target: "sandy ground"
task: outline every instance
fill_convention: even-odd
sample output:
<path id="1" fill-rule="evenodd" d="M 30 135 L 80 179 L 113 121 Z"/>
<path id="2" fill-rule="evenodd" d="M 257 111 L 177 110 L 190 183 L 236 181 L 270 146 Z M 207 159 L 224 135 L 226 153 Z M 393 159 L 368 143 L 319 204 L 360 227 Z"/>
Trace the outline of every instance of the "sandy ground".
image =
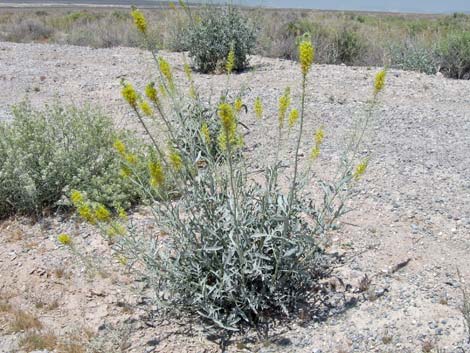
<path id="1" fill-rule="evenodd" d="M 375 116 L 373 129 L 367 138 L 367 147 L 374 151 L 369 171 L 359 186 L 359 194 L 340 231 L 331 235 L 332 247 L 347 253 L 347 260 L 340 272 L 348 283 L 355 285 L 366 273 L 372 280 L 370 294 L 347 311 L 333 315 L 325 322 L 313 322 L 278 328 L 271 342 L 231 345 L 230 351 L 285 352 L 421 352 L 428 342 L 443 352 L 470 352 L 459 306 L 462 301 L 461 286 L 455 271 L 459 269 L 464 280 L 470 284 L 470 81 L 456 81 L 434 76 L 392 70 Z M 80 340 L 86 330 L 107 342 L 125 340 L 125 352 L 216 352 L 218 348 L 203 335 L 182 326 L 146 318 L 147 308 L 125 274 L 111 268 L 105 273 L 89 276 L 77 259 L 55 241 L 56 235 L 65 230 L 81 238 L 93 254 L 102 256 L 103 250 L 95 230 L 69 219 L 49 217 L 34 225 L 27 219 L 10 219 L 0 223 L 0 291 L 2 298 L 13 306 L 34 313 L 46 328 L 63 339 Z M 28 97 L 36 107 L 57 99 L 65 102 L 98 104 L 114 118 L 118 126 L 134 128 L 137 124 L 119 96 L 119 80 L 126 77 L 141 88 L 154 74 L 150 54 L 136 49 L 125 48 L 103 49 L 52 45 L 0 43 L 0 119 L 9 119 L 9 106 Z M 316 66 L 309 77 L 306 131 L 302 149 L 307 152 L 315 128 L 323 124 L 327 135 L 323 154 L 318 163 L 319 174 L 329 175 L 353 118 L 362 112 L 371 94 L 372 79 L 377 69 L 336 66 Z M 247 136 L 247 151 L 259 144 L 267 158 L 272 154 L 271 140 L 275 135 L 277 98 L 286 86 L 291 86 L 294 94 L 299 91 L 298 69 L 294 62 L 252 57 L 252 70 L 232 77 L 234 88 L 248 88 L 244 100 L 251 104 L 258 95 L 266 102 L 266 118 L 258 123 L 250 113 L 243 118 L 250 130 Z M 8 329 L 12 313 L 0 312 L 0 352 L 15 352 L 24 333 L 11 334 Z M 224 76 L 196 74 L 196 85 L 207 95 L 221 90 L 225 84 Z M 174 63 L 177 76 L 183 83 L 182 54 L 164 53 Z M 134 216 L 145 220 L 145 209 Z M 292 145 L 287 145 L 286 152 L 292 156 Z M 395 272 L 394 267 L 402 263 L 407 264 Z"/>

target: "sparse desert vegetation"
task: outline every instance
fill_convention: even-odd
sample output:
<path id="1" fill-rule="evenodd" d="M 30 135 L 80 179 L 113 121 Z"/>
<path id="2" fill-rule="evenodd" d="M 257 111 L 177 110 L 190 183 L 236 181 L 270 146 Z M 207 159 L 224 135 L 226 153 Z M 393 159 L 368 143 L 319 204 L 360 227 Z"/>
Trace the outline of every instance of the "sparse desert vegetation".
<path id="1" fill-rule="evenodd" d="M 469 151 L 468 80 L 450 80 L 442 77 L 467 78 L 467 16 L 438 16 L 336 13 L 220 8 L 189 8 L 183 3 L 159 10 L 86 9 L 13 9 L 1 14 L 2 36 L 10 42 L 0 42 L 0 79 L 5 93 L 0 102 L 0 352 L 44 350 L 57 353 L 150 352 L 459 352 L 469 350 L 468 248 L 470 230 L 468 180 Z M 87 33 L 77 47 L 66 45 L 72 36 Z M 285 45 L 282 55 L 268 53 L 278 45 Z M 111 37 L 103 38 L 102 25 Z"/>
<path id="2" fill-rule="evenodd" d="M 306 32 L 311 33 L 316 50 L 315 62 L 322 64 L 339 64 L 367 66 L 386 66 L 432 74 L 441 72 L 448 77 L 470 79 L 469 47 L 470 15 L 459 13 L 448 15 L 433 15 L 341 12 L 247 8 L 240 11 L 247 19 L 243 24 L 257 30 L 257 40 L 244 39 L 244 45 L 253 45 L 255 54 L 276 58 L 297 59 L 296 38 Z M 132 27 L 132 19 L 127 10 L 117 8 L 85 9 L 75 8 L 41 9 L 28 9 L 8 8 L 0 16 L 0 39 L 15 42 L 32 42 L 55 43 L 90 46 L 97 48 L 119 46 L 139 47 L 141 43 L 137 30 Z M 190 7 L 193 16 L 188 17 L 184 7 L 177 5 L 164 5 L 144 10 L 145 16 L 154 24 L 150 37 L 160 48 L 175 51 L 183 51 L 191 48 L 196 49 L 196 37 L 188 34 L 192 27 L 207 23 L 207 15 L 225 11 L 214 7 Z M 213 25 L 227 17 L 219 14 L 214 17 Z M 199 53 L 210 49 L 198 42 Z M 213 35 L 223 35 L 220 30 L 209 32 Z M 213 44 L 210 50 L 220 50 Z M 225 47 L 222 52 L 229 52 Z"/>

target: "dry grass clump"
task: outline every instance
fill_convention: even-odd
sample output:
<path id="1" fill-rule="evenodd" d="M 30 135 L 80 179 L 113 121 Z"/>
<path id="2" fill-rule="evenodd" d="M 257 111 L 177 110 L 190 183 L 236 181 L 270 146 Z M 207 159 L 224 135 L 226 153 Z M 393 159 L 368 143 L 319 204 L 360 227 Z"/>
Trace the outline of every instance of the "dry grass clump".
<path id="1" fill-rule="evenodd" d="M 29 351 L 44 350 L 49 350 L 51 351 L 55 349 L 57 345 L 57 337 L 51 332 L 47 332 L 31 331 L 26 333 L 24 337 L 20 338 L 19 345 L 22 349 Z"/>
<path id="2" fill-rule="evenodd" d="M 32 314 L 22 310 L 17 310 L 13 312 L 13 317 L 10 323 L 9 328 L 10 332 L 18 332 L 30 330 L 34 329 L 41 330 L 43 326 L 41 322 L 37 317 Z"/>

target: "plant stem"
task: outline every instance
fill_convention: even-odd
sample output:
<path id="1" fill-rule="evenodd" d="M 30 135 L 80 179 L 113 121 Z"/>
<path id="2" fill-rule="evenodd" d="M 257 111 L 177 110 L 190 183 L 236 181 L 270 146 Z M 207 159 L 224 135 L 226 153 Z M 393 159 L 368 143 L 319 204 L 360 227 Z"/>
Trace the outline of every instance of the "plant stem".
<path id="1" fill-rule="evenodd" d="M 288 229 L 288 221 L 291 211 L 293 200 L 295 196 L 296 188 L 297 181 L 299 152 L 303 131 L 304 120 L 305 106 L 305 101 L 306 79 L 306 75 L 303 75 L 302 84 L 301 103 L 300 126 L 296 145 L 294 163 L 294 171 L 292 183 L 289 194 L 288 199 L 288 208 L 286 217 L 284 225 L 284 233 L 286 233 Z"/>

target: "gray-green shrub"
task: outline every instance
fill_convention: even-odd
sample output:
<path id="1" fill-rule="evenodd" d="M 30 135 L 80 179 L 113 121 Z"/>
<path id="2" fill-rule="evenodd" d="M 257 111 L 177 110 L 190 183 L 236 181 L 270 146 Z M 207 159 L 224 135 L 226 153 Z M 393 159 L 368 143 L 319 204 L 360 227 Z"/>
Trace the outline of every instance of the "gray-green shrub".
<path id="1" fill-rule="evenodd" d="M 113 148 L 113 140 L 124 135 L 115 130 L 110 119 L 97 110 L 88 107 L 79 109 L 74 107 L 55 104 L 40 110 L 33 109 L 28 103 L 22 103 L 12 108 L 13 117 L 11 121 L 0 122 L 0 218 L 17 212 L 39 214 L 45 209 L 55 209 L 60 205 L 64 195 L 68 195 L 71 189 L 82 189 L 89 197 L 110 207 L 128 207 L 139 199 L 139 193 L 131 187 L 130 183 L 119 176 L 119 160 Z"/>
<path id="2" fill-rule="evenodd" d="M 189 54 L 196 70 L 206 73 L 222 69 L 226 58 L 233 45 L 235 55 L 235 62 L 234 71 L 244 70 L 248 65 L 248 55 L 252 54 L 256 43 L 256 32 L 254 27 L 246 16 L 243 16 L 239 10 L 231 6 L 225 6 L 223 7 L 209 7 L 205 10 L 200 12 L 197 19 L 192 20 L 185 33 L 187 38 L 185 47 L 189 50 Z"/>
<path id="3" fill-rule="evenodd" d="M 351 65 L 355 63 L 357 59 L 361 56 L 364 49 L 364 45 L 361 38 L 357 32 L 350 28 L 344 27 L 337 34 L 335 39 L 337 54 L 336 63 L 343 63 L 347 65 Z"/>
<path id="4" fill-rule="evenodd" d="M 458 31 L 449 33 L 445 38 L 440 41 L 437 50 L 437 57 L 438 55 L 441 70 L 447 77 L 460 79 L 465 78 L 470 79 L 470 31 Z"/>
<path id="5" fill-rule="evenodd" d="M 391 59 L 391 66 L 408 71 L 416 71 L 428 74 L 435 74 L 439 66 L 435 53 L 435 49 L 423 46 L 418 43 L 411 42 L 407 42 L 399 45 L 392 45 L 389 51 Z"/>

